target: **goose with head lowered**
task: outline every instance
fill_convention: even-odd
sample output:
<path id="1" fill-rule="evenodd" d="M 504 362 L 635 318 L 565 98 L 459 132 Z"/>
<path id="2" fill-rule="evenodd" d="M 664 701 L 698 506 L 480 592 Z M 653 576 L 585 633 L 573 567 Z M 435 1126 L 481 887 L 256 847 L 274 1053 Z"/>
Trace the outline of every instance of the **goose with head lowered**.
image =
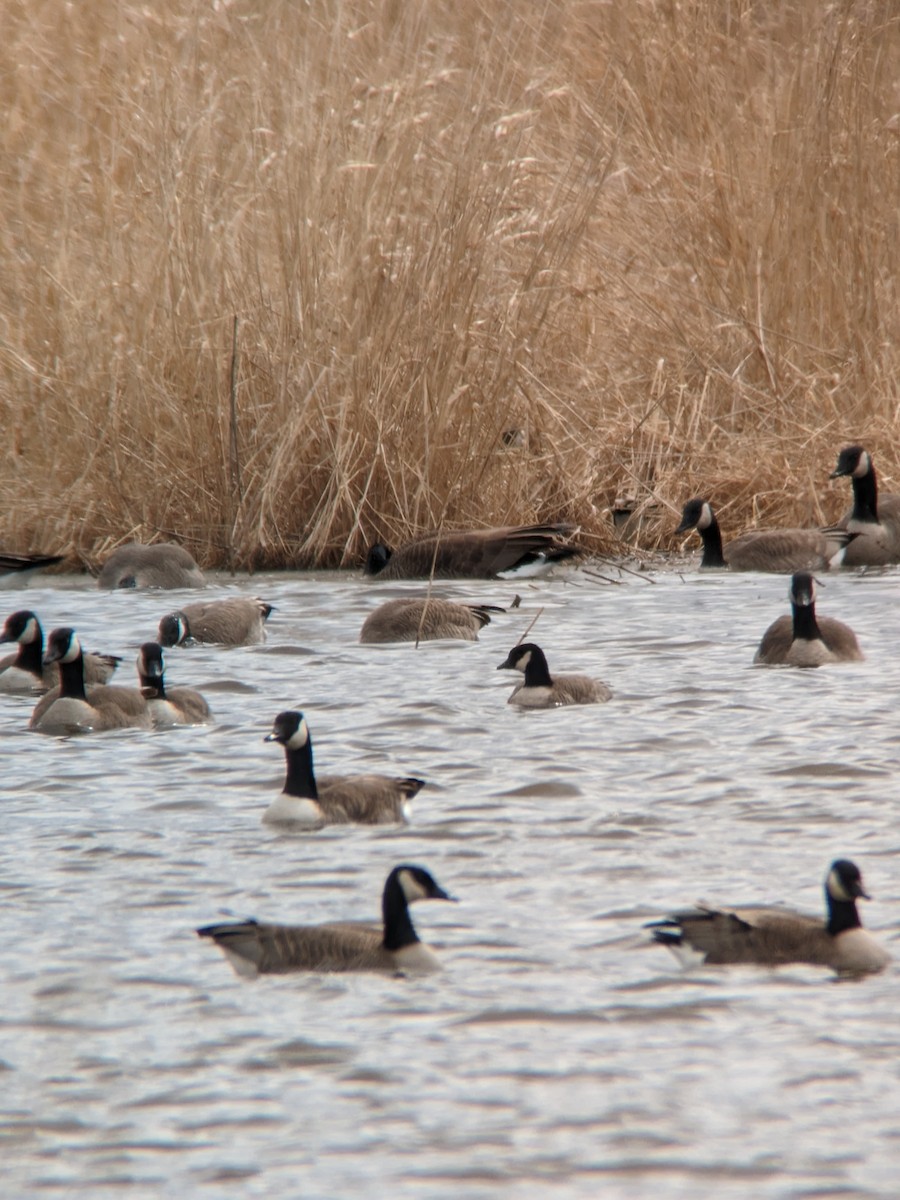
<path id="1" fill-rule="evenodd" d="M 386 643 L 449 639 L 477 641 L 479 630 L 490 622 L 492 613 L 505 612 L 501 607 L 485 605 L 466 605 L 435 597 L 419 598 L 399 598 L 382 603 L 366 617 L 360 635 L 360 642 L 366 644 Z"/>
<path id="2" fill-rule="evenodd" d="M 409 905 L 420 900 L 454 900 L 422 866 L 402 864 L 393 868 L 385 882 L 382 899 L 382 928 L 351 921 L 319 925 L 288 925 L 259 923 L 253 920 L 210 925 L 197 930 L 198 936 L 211 938 L 224 952 L 237 974 L 250 979 L 263 974 L 305 971 L 324 972 L 370 971 L 409 974 L 428 973 L 440 970 L 441 964 L 433 950 L 419 939 L 409 913 Z"/>
<path id="3" fill-rule="evenodd" d="M 269 824 L 318 825 L 329 823 L 387 824 L 408 821 L 410 803 L 425 784 L 422 779 L 391 777 L 380 775 L 318 776 L 314 773 L 312 744 L 307 722 L 302 712 L 287 709 L 275 718 L 272 731 L 264 740 L 278 742 L 284 746 L 287 771 L 283 792 L 267 807 L 262 819 Z"/>
<path id="4" fill-rule="evenodd" d="M 207 643 L 234 646 L 260 644 L 266 640 L 265 624 L 273 610 L 273 606 L 258 598 L 231 597 L 226 599 L 187 605 L 161 618 L 158 629 L 158 640 L 166 648 L 190 642 Z"/>
<path id="5" fill-rule="evenodd" d="M 43 664 L 44 633 L 37 615 L 29 610 L 20 610 L 8 616 L 0 633 L 0 643 L 18 643 L 17 653 L 0 659 L 0 691 L 7 692 L 47 691 L 58 683 L 57 665 L 51 663 Z M 85 682 L 87 687 L 107 682 L 121 661 L 120 657 L 104 654 L 84 653 Z"/>
<path id="6" fill-rule="evenodd" d="M 882 971 L 892 959 L 888 953 L 862 926 L 857 909 L 857 898 L 868 898 L 858 866 L 846 859 L 833 861 L 825 880 L 827 920 L 779 907 L 755 907 L 717 908 L 701 905 L 650 923 L 654 941 L 668 948 L 684 966 L 703 961 L 708 964 L 755 964 L 772 967 L 792 963 L 802 963 L 829 968 L 841 974 L 862 974 Z"/>
<path id="7" fill-rule="evenodd" d="M 97 584 L 100 589 L 166 589 L 205 587 L 205 579 L 192 555 L 181 545 L 174 543 L 130 543 L 118 547 L 105 561 L 98 577 Z"/>
<path id="8" fill-rule="evenodd" d="M 681 522 L 674 533 L 681 534 L 695 528 L 703 541 L 703 553 L 700 565 L 701 569 L 723 569 L 785 573 L 801 570 L 825 570 L 842 565 L 849 546 L 854 540 L 853 532 L 835 528 L 819 529 L 751 530 L 737 537 L 723 549 L 721 529 L 710 502 L 701 498 L 693 498 L 684 505 Z"/>
<path id="9" fill-rule="evenodd" d="M 384 579 L 452 578 L 506 578 L 533 577 L 545 574 L 556 564 L 584 553 L 583 548 L 567 540 L 578 530 L 574 525 L 559 523 L 491 528 L 482 530 L 435 532 L 421 537 L 392 550 L 379 542 L 370 547 L 365 566 L 366 574 Z"/>
<path id="10" fill-rule="evenodd" d="M 208 723 L 213 719 L 208 703 L 200 693 L 192 689 L 180 688 L 170 689 L 166 686 L 163 649 L 158 643 L 148 642 L 141 645 L 137 660 L 137 669 L 142 693 L 150 711 L 154 726 L 161 727 L 176 725 L 196 725 Z"/>
<path id="11" fill-rule="evenodd" d="M 59 734 L 108 730 L 132 727 L 152 728 L 152 718 L 144 697 L 138 689 L 100 685 L 86 692 L 84 676 L 84 656 L 75 629 L 66 627 L 53 630 L 49 636 L 44 662 L 58 664 L 59 686 L 46 693 L 38 702 L 33 711 L 29 727 L 44 733 Z"/>
<path id="12" fill-rule="evenodd" d="M 545 653 L 537 644 L 525 643 L 514 647 L 497 669 L 512 669 L 524 673 L 524 681 L 516 685 L 507 703 L 532 708 L 544 708 L 605 702 L 611 699 L 612 691 L 604 682 L 582 675 L 574 674 L 550 675 Z"/>
<path id="13" fill-rule="evenodd" d="M 817 582 L 809 572 L 797 572 L 791 578 L 789 596 L 792 608 L 792 616 L 783 615 L 770 625 L 763 636 L 754 658 L 756 665 L 783 665 L 806 668 L 817 667 L 828 663 L 862 661 L 864 657 L 854 631 L 844 623 L 832 617 L 816 617 Z"/>
<path id="14" fill-rule="evenodd" d="M 865 565 L 882 565 L 900 562 L 900 495 L 888 493 L 879 496 L 876 473 L 870 454 L 861 445 L 850 445 L 840 451 L 837 465 L 829 478 L 850 477 L 853 493 L 853 508 L 841 518 L 839 525 L 856 535 L 847 549 L 842 565 L 849 567 Z"/>

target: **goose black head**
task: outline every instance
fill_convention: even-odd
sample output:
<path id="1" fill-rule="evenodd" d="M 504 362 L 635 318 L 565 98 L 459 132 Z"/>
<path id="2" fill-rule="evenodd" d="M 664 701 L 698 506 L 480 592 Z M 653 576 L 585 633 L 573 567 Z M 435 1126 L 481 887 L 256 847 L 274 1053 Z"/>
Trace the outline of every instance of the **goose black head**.
<path id="1" fill-rule="evenodd" d="M 412 864 L 400 864 L 393 869 L 386 884 L 386 890 L 395 881 L 402 892 L 407 904 L 426 899 L 434 899 L 455 902 L 455 898 L 446 892 L 426 869 Z"/>
<path id="2" fill-rule="evenodd" d="M 683 508 L 681 521 L 674 534 L 681 534 L 693 529 L 702 530 L 709 527 L 714 519 L 711 507 L 707 501 L 701 498 L 693 498 L 686 502 Z"/>
<path id="3" fill-rule="evenodd" d="M 162 646 L 155 642 L 142 643 L 137 660 L 137 667 L 139 675 L 148 677 L 150 679 L 162 679 L 164 672 L 164 660 Z"/>
<path id="4" fill-rule="evenodd" d="M 16 642 L 21 644 L 37 641 L 41 636 L 41 630 L 37 617 L 32 611 L 20 610 L 7 617 L 0 638 L 0 643 Z"/>
<path id="5" fill-rule="evenodd" d="M 843 448 L 839 454 L 837 465 L 829 477 L 832 479 L 849 476 L 855 478 L 868 474 L 871 469 L 871 460 L 867 451 L 861 445 L 852 445 Z"/>
<path id="6" fill-rule="evenodd" d="M 53 630 L 48 637 L 46 651 L 44 655 L 44 664 L 73 662 L 83 655 L 78 637 L 74 629 L 69 627 L 62 627 Z"/>
<path id="7" fill-rule="evenodd" d="M 810 572 L 797 572 L 792 575 L 789 588 L 789 599 L 793 606 L 800 607 L 810 607 L 815 604 L 818 582 Z"/>
<path id="8" fill-rule="evenodd" d="M 538 645 L 531 643 L 525 643 L 514 646 L 504 661 L 498 665 L 497 669 L 508 669 L 517 670 L 524 673 L 532 659 L 537 657 L 544 658 L 543 653 Z"/>
<path id="9" fill-rule="evenodd" d="M 267 742 L 277 742 L 283 745 L 288 749 L 298 749 L 309 742 L 309 730 L 303 713 L 296 710 L 287 710 L 278 714 L 274 720 L 272 730 L 263 740 Z"/>
<path id="10" fill-rule="evenodd" d="M 177 611 L 163 617 L 159 623 L 158 632 L 160 644 L 165 647 L 171 647 L 182 644 L 190 635 L 188 623 L 183 613 Z"/>
<path id="11" fill-rule="evenodd" d="M 826 881 L 826 889 L 828 894 L 833 900 L 847 902 L 853 901 L 858 898 L 872 899 L 864 888 L 861 873 L 858 867 L 850 860 L 841 859 L 832 863 Z"/>
<path id="12" fill-rule="evenodd" d="M 370 575 L 377 575 L 386 567 L 391 557 L 392 552 L 385 544 L 377 543 L 370 546 L 367 556 L 365 567 L 365 572 Z"/>

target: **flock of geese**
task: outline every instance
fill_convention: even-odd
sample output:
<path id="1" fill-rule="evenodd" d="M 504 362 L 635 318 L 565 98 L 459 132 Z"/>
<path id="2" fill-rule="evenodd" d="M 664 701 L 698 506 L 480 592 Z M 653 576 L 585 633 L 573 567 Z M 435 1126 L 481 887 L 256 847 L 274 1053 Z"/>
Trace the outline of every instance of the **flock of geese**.
<path id="1" fill-rule="evenodd" d="M 16 652 L 0 661 L 0 692 L 40 692 L 29 728 L 56 736 L 104 730 L 208 723 L 212 718 L 206 699 L 193 689 L 166 686 L 163 649 L 195 642 L 236 646 L 262 643 L 272 606 L 260 599 L 232 598 L 185 605 L 159 619 L 158 641 L 141 644 L 136 661 L 138 687 L 113 686 L 108 682 L 121 660 L 105 653 L 85 653 L 74 628 L 55 628 L 46 640 L 37 614 L 23 609 L 6 617 L 0 642 L 16 644 Z M 754 662 L 806 668 L 863 658 L 855 633 L 840 620 L 816 616 L 816 570 L 900 562 L 900 495 L 879 496 L 872 458 L 860 445 L 843 448 L 832 476 L 852 479 L 853 507 L 836 526 L 818 530 L 748 531 L 726 546 L 709 500 L 692 498 L 684 507 L 678 534 L 697 529 L 703 544 L 702 568 L 790 573 L 790 615 L 783 614 L 764 632 Z M 825 879 L 826 921 L 782 908 L 693 908 L 651 923 L 652 938 L 684 962 L 780 964 L 805 963 L 853 974 L 882 971 L 891 957 L 861 925 L 856 901 L 867 896 L 858 866 L 842 858 L 831 865 Z M 452 899 L 422 866 L 402 864 L 393 867 L 383 887 L 381 928 L 352 921 L 304 927 L 231 920 L 196 931 L 219 946 L 240 975 L 295 971 L 434 971 L 441 964 L 433 951 L 419 940 L 408 910 L 413 901 Z M 364 571 L 381 579 L 516 578 L 537 576 L 583 553 L 569 524 L 547 524 L 428 535 L 393 551 L 380 543 L 369 549 Z M 424 780 L 373 775 L 315 775 L 311 734 L 302 711 L 280 712 L 265 740 L 281 744 L 286 762 L 285 785 L 261 816 L 267 824 L 316 828 L 328 823 L 377 824 L 405 821 Z M 472 641 L 500 608 L 460 604 L 432 595 L 430 583 L 425 596 L 387 601 L 367 615 L 359 637 L 365 643 L 455 638 Z M 551 673 L 543 649 L 531 642 L 516 645 L 498 667 L 522 673 L 508 703 L 534 709 L 607 702 L 613 695 L 606 683 L 580 675 Z M 178 544 L 131 544 L 117 549 L 101 567 L 99 588 L 192 588 L 205 586 L 204 576 L 190 554 Z M 0 571 L 19 576 L 59 561 L 59 556 L 0 555 Z"/>

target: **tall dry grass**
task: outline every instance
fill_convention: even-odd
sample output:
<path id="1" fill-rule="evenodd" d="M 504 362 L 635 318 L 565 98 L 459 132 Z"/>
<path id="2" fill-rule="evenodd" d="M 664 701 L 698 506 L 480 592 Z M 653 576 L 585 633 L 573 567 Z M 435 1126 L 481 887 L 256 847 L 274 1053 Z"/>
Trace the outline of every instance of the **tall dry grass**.
<path id="1" fill-rule="evenodd" d="M 754 521 L 809 524 L 837 516 L 847 490 L 824 482 L 840 444 L 859 439 L 872 449 L 886 485 L 899 474 L 900 17 L 894 2 L 636 0 L 626 5 L 570 0 L 535 4 L 382 0 L 177 2 L 6 0 L 0 60 L 4 169 L 0 174 L 0 404 L 6 435 L 0 486 L 0 544 L 9 549 L 62 548 L 90 563 L 121 539 L 177 535 L 208 565 L 352 564 L 375 535 L 393 541 L 425 528 L 561 518 L 578 521 L 597 550 L 615 549 L 608 508 L 620 492 L 661 506 L 647 543 L 667 545 L 673 512 L 689 494 L 710 494 L 732 529 Z"/>

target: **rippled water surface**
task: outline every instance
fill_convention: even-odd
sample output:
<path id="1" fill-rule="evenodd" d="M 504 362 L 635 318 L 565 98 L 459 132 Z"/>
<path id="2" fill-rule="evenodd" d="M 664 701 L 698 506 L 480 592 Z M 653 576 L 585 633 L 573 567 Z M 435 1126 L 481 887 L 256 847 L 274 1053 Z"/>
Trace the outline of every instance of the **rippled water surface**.
<path id="1" fill-rule="evenodd" d="M 202 689 L 218 718 L 215 727 L 54 739 L 26 732 L 31 700 L 0 695 L 2 761 L 0 1115 L 4 1196 L 163 1195 L 477 1197 L 897 1197 L 900 1172 L 900 1034 L 896 968 L 852 984 L 808 968 L 682 971 L 663 949 L 649 945 L 643 921 L 693 900 L 785 901 L 820 912 L 824 869 L 838 855 L 859 861 L 873 897 L 863 916 L 897 957 L 900 622 L 897 573 L 829 576 L 818 607 L 855 625 L 868 661 L 814 671 L 751 669 L 752 652 L 766 625 L 787 608 L 787 579 L 756 575 L 623 574 L 604 568 L 610 584 L 583 572 L 519 587 L 523 607 L 494 621 L 477 642 L 371 647 L 356 643 L 363 618 L 378 600 L 422 589 L 325 574 L 221 579 L 206 594 L 260 594 L 277 605 L 264 647 L 168 651 L 168 682 Z M 298 922 L 375 916 L 386 871 L 402 860 L 426 865 L 461 904 L 418 904 L 413 917 L 446 964 L 442 975 L 424 979 L 299 975 L 240 980 L 194 928 L 228 914 Z M 321 771 L 378 770 L 427 778 L 410 826 L 285 834 L 262 827 L 259 816 L 284 779 L 281 748 L 262 742 L 275 713 L 290 706 L 307 712 Z M 133 655 L 184 593 L 99 594 L 86 579 L 36 580 L 26 591 L 0 593 L 7 612 L 30 606 L 49 628 L 74 623 L 86 646 L 125 655 L 116 682 L 133 683 Z M 610 705 L 523 713 L 505 705 L 515 677 L 494 669 L 536 617 L 533 633 L 555 668 L 599 675 L 616 691 Z M 514 594 L 506 582 L 442 586 L 440 594 L 504 603 Z"/>

